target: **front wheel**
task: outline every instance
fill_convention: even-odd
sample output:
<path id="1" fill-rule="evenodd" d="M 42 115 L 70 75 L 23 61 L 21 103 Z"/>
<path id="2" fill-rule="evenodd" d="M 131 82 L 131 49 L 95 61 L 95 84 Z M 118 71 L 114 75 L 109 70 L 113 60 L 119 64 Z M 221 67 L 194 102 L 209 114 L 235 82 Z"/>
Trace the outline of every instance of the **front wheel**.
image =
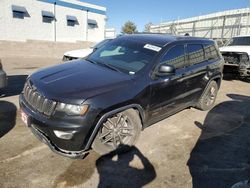
<path id="1" fill-rule="evenodd" d="M 128 109 L 128 110 L 118 113 L 108 118 L 107 119 L 102 125 L 99 130 L 97 135 L 92 145 L 92 148 L 98 153 L 102 155 L 118 149 L 121 151 L 125 148 L 128 148 L 123 146 L 130 146 L 134 145 L 138 138 L 141 130 L 142 124 L 141 126 L 141 121 L 137 112 L 133 109 Z"/>
<path id="2" fill-rule="evenodd" d="M 212 109 L 214 105 L 217 95 L 218 91 L 218 85 L 215 81 L 211 81 L 208 86 L 205 90 L 198 102 L 196 107 L 201 110 L 206 111 Z"/>

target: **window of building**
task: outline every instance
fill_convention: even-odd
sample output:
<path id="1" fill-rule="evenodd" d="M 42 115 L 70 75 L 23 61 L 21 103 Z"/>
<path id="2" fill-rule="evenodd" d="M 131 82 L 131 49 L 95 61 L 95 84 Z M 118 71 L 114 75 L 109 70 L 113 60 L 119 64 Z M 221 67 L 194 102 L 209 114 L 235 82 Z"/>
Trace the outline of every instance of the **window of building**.
<path id="1" fill-rule="evenodd" d="M 67 21 L 67 26 L 71 26 L 74 27 L 75 25 L 79 25 L 79 23 L 76 17 L 74 16 L 69 16 L 69 15 L 66 17 Z"/>
<path id="2" fill-rule="evenodd" d="M 214 44 L 205 44 L 204 47 L 207 61 L 208 60 L 215 60 L 219 58 L 219 56 L 216 48 Z"/>
<path id="3" fill-rule="evenodd" d="M 172 65 L 177 69 L 185 67 L 185 54 L 184 45 L 178 45 L 176 46 L 175 46 L 168 51 L 162 58 L 160 62 L 162 63 L 160 64 L 165 64 Z"/>
<path id="4" fill-rule="evenodd" d="M 22 6 L 12 5 L 12 12 L 13 18 L 22 19 L 24 19 L 24 17 L 29 17 L 29 15 L 25 7 Z"/>
<path id="5" fill-rule="evenodd" d="M 187 50 L 189 62 L 192 66 L 192 64 L 197 64 L 205 61 L 205 55 L 203 47 L 201 44 L 188 44 L 187 46 Z"/>
<path id="6" fill-rule="evenodd" d="M 98 24 L 97 24 L 96 20 L 88 19 L 88 28 L 91 29 L 98 28 Z"/>
<path id="7" fill-rule="evenodd" d="M 55 17 L 53 13 L 51 12 L 46 11 L 42 11 L 42 19 L 44 23 L 53 23 L 51 22 L 55 20 Z"/>

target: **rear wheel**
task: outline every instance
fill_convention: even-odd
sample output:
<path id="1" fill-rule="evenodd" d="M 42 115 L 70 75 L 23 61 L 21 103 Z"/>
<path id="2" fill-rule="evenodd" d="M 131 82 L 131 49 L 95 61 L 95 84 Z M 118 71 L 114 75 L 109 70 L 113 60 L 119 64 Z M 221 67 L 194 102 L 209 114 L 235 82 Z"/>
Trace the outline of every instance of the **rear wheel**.
<path id="1" fill-rule="evenodd" d="M 97 153 L 102 154 L 100 155 L 106 154 L 114 150 L 119 149 L 119 151 L 124 151 L 122 150 L 129 147 L 123 147 L 126 146 L 130 146 L 134 145 L 138 138 L 142 127 L 140 119 L 138 113 L 133 109 L 128 109 L 128 110 L 118 113 L 108 118 L 107 119 L 102 125 L 99 130 L 97 135 L 92 145 L 92 147 Z"/>
<path id="2" fill-rule="evenodd" d="M 212 109 L 214 105 L 217 95 L 218 91 L 218 85 L 215 81 L 211 81 L 208 86 L 205 90 L 203 94 L 199 100 L 199 101 L 196 107 L 199 109 L 204 111 Z"/>

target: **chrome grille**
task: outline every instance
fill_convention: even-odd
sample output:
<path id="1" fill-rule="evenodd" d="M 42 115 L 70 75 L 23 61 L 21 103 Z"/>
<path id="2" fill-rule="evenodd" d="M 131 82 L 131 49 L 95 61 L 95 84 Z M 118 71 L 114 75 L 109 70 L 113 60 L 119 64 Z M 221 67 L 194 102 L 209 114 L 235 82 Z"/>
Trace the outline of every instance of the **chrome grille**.
<path id="1" fill-rule="evenodd" d="M 47 99 L 37 91 L 33 89 L 27 81 L 27 82 L 24 87 L 23 94 L 25 99 L 30 106 L 35 110 L 48 116 L 51 116 L 56 106 L 56 102 L 55 102 L 51 100 Z"/>

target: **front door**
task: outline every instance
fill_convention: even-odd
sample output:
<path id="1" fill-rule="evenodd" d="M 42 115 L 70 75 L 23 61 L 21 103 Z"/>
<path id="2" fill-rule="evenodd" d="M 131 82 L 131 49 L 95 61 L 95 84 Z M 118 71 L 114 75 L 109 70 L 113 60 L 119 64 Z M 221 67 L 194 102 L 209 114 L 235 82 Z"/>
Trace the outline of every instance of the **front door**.
<path id="1" fill-rule="evenodd" d="M 149 116 L 151 121 L 154 122 L 164 118 L 176 112 L 184 107 L 186 102 L 186 87 L 187 81 L 185 72 L 186 70 L 185 66 L 186 60 L 185 54 L 184 45 L 176 45 L 169 49 L 166 53 L 161 59 L 159 63 L 162 64 L 168 64 L 174 66 L 176 69 L 176 73 L 168 76 L 158 77 L 151 81 L 151 93 L 150 112 Z"/>

